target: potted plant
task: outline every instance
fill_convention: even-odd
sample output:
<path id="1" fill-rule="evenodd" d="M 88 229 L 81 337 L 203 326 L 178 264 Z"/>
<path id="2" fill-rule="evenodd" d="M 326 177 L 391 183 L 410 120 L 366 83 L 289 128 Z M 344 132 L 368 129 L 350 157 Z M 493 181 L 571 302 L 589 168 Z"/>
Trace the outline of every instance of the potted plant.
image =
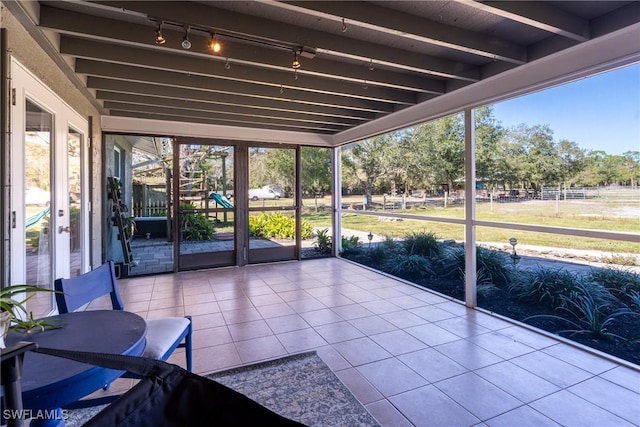
<path id="1" fill-rule="evenodd" d="M 47 328 L 56 328 L 60 326 L 47 321 L 34 319 L 32 312 L 27 311 L 26 302 L 32 297 L 34 292 L 55 292 L 55 291 L 31 285 L 13 285 L 0 288 L 0 348 L 4 348 L 4 339 L 11 328 L 29 334 L 37 330 L 43 331 Z M 31 296 L 26 294 L 31 292 Z"/>

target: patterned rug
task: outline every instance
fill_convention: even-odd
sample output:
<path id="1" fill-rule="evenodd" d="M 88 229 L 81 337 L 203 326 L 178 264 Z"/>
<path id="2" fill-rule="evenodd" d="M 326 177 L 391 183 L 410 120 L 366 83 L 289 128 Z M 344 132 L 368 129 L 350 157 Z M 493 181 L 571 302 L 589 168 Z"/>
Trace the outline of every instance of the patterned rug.
<path id="1" fill-rule="evenodd" d="M 372 427 L 379 427 L 378 423 L 315 352 L 308 352 L 210 374 L 206 376 L 247 396 L 266 407 L 284 416 L 309 426 Z M 80 426 L 103 408 L 95 407 L 69 411 L 65 424 L 68 427 Z"/>

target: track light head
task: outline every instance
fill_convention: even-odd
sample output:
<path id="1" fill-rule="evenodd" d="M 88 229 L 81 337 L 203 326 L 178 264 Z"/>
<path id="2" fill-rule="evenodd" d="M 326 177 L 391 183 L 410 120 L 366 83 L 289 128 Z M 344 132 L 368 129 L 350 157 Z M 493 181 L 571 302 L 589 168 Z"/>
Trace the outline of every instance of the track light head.
<path id="1" fill-rule="evenodd" d="M 214 53 L 218 53 L 221 51 L 222 47 L 220 43 L 218 42 L 217 35 L 212 34 L 210 40 L 208 44 L 209 49 Z"/>
<path id="2" fill-rule="evenodd" d="M 293 61 L 291 67 L 295 70 L 299 69 L 301 66 L 301 64 L 298 59 L 298 52 L 296 51 L 293 52 L 294 56 Z"/>
<path id="3" fill-rule="evenodd" d="M 162 29 L 162 23 L 159 23 L 156 30 L 155 31 L 155 42 L 157 45 L 161 45 L 165 43 L 167 41 L 166 40 L 163 36 L 161 31 Z"/>
<path id="4" fill-rule="evenodd" d="M 189 27 L 185 27 L 185 33 L 181 44 L 182 48 L 187 50 L 191 48 L 192 44 L 189 39 L 188 36 L 189 31 Z"/>

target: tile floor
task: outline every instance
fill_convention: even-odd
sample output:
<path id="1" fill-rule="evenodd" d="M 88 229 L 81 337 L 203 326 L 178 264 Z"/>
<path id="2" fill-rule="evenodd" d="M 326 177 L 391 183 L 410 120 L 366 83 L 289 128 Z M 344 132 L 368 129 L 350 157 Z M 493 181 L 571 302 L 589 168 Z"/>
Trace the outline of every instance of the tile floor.
<path id="1" fill-rule="evenodd" d="M 315 350 L 383 426 L 640 426 L 640 370 L 611 361 L 487 314 L 466 308 L 461 304 L 336 258 L 198 271 L 125 279 L 119 281 L 126 308 L 147 318 L 191 314 L 194 322 L 194 372 L 202 374 L 304 351 Z M 184 355 L 176 352 L 170 361 L 184 366 Z M 126 379 L 116 387 L 129 387 Z"/>

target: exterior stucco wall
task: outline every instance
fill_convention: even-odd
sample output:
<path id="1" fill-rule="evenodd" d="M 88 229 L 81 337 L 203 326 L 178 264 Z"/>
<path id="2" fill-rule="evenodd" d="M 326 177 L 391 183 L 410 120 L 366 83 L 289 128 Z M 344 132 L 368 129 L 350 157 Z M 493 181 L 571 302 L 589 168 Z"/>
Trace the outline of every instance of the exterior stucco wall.
<path id="1" fill-rule="evenodd" d="M 90 240 L 92 258 L 90 262 L 93 267 L 102 264 L 102 232 L 101 227 L 103 223 L 101 206 L 105 192 L 102 180 L 101 163 L 102 165 L 101 152 L 102 139 L 100 125 L 100 113 L 95 107 L 69 79 L 47 53 L 43 50 L 11 12 L 7 8 L 3 1 L 0 5 L 0 27 L 6 28 L 6 40 L 9 57 L 15 58 L 74 110 L 87 120 L 91 117 L 93 121 L 93 127 L 90 131 L 90 147 L 89 160 L 91 173 L 90 182 L 92 183 L 91 198 L 93 209 L 91 213 L 93 227 L 91 231 Z M 9 105 L 3 101 L 3 107 Z"/>

